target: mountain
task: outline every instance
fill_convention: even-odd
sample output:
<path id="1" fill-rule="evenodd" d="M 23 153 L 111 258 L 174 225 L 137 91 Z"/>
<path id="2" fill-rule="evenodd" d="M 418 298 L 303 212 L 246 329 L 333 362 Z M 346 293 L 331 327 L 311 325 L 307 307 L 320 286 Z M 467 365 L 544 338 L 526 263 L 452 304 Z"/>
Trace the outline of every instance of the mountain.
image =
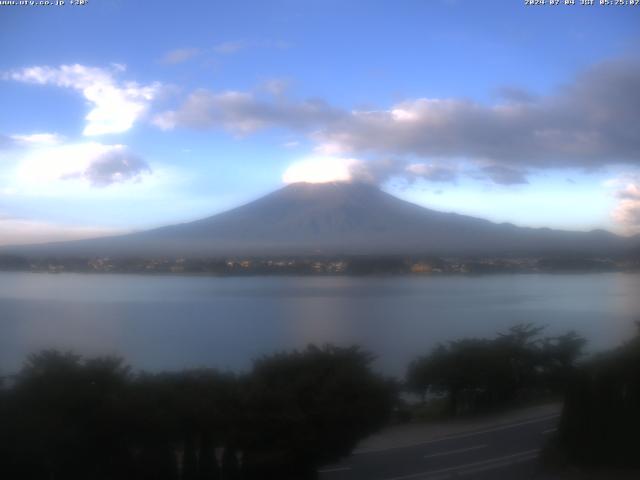
<path id="1" fill-rule="evenodd" d="M 639 238 L 629 239 L 601 230 L 586 232 L 559 231 L 546 228 L 523 228 L 507 223 L 499 224 L 468 216 L 430 210 L 399 199 L 371 185 L 354 183 L 328 183 L 320 184 L 299 183 L 289 185 L 248 204 L 201 220 L 125 235 L 86 240 L 4 248 L 2 251 L 27 255 L 88 256 L 201 256 L 343 254 L 501 255 L 586 254 L 608 255 L 621 253 L 640 243 Z"/>

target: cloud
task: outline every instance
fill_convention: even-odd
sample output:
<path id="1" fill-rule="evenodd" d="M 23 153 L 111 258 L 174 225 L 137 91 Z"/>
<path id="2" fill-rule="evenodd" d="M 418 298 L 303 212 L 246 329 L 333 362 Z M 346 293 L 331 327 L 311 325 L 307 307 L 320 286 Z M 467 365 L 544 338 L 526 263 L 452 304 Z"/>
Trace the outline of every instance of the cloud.
<path id="1" fill-rule="evenodd" d="M 475 165 L 475 174 L 501 184 L 524 184 L 530 171 L 554 168 L 597 168 L 612 165 L 640 165 L 640 137 L 633 126 L 640 124 L 640 64 L 638 60 L 622 59 L 598 64 L 577 74 L 570 83 L 558 86 L 548 95 L 537 96 L 517 87 L 503 88 L 498 102 L 487 104 L 463 98 L 422 98 L 408 99 L 381 110 L 350 110 L 334 107 L 322 100 L 296 100 L 282 96 L 262 98 L 252 93 L 234 91 L 217 93 L 206 90 L 193 92 L 177 110 L 165 112 L 155 118 L 155 124 L 165 129 L 180 127 L 205 129 L 221 128 L 243 135 L 270 128 L 279 128 L 305 133 L 317 144 L 315 152 L 340 157 L 417 159 L 429 164 L 447 165 L 454 170 L 461 160 Z M 453 174 L 443 171 L 435 177 L 445 178 Z"/>
<path id="2" fill-rule="evenodd" d="M 218 54 L 227 55 L 231 55 L 250 48 L 283 49 L 291 47 L 289 43 L 279 40 L 245 41 L 239 40 L 237 41 L 227 41 L 219 43 L 213 47 L 213 51 Z"/>
<path id="3" fill-rule="evenodd" d="M 40 85 L 52 85 L 63 88 L 69 88 L 80 92 L 92 107 L 85 118 L 87 122 L 83 132 L 84 136 L 90 136 L 119 133 L 129 130 L 146 112 L 150 104 L 158 95 L 161 89 L 161 84 L 157 82 L 147 85 L 141 85 L 135 82 L 118 82 L 115 77 L 124 70 L 125 66 L 114 64 L 110 70 L 74 64 L 56 67 L 42 66 L 35 66 L 9 72 L 2 75 L 2 79 Z"/>
<path id="4" fill-rule="evenodd" d="M 414 163 L 407 165 L 404 169 L 404 175 L 411 180 L 422 179 L 434 182 L 440 182 L 451 183 L 456 181 L 458 177 L 458 173 L 457 169 L 446 166 L 423 163 Z"/>
<path id="5" fill-rule="evenodd" d="M 161 63 L 168 64 L 177 64 L 185 62 L 193 58 L 199 54 L 200 50 L 196 48 L 180 48 L 167 51 L 161 60 Z"/>
<path id="6" fill-rule="evenodd" d="M 616 192 L 616 196 L 619 200 L 617 205 L 612 214 L 613 219 L 619 224 L 629 233 L 640 233 L 640 177 L 636 176 L 630 178 L 626 184 Z"/>
<path id="7" fill-rule="evenodd" d="M 107 228 L 57 224 L 39 220 L 0 216 L 0 245 L 32 244 L 59 241 L 76 240 L 116 234 L 125 233 L 123 230 Z"/>
<path id="8" fill-rule="evenodd" d="M 520 170 L 529 168 L 580 167 L 597 167 L 609 164 L 640 164 L 640 136 L 630 128 L 621 127 L 640 123 L 640 91 L 631 87 L 640 81 L 640 62 L 619 61 L 600 64 L 578 75 L 571 84 L 557 88 L 554 94 L 518 103 L 511 102 L 488 105 L 464 99 L 437 99 L 421 98 L 402 102 L 385 111 L 356 111 L 341 121 L 321 128 L 319 138 L 323 141 L 340 145 L 346 152 L 373 152 L 377 154 L 407 155 L 447 158 L 463 157 Z"/>
<path id="9" fill-rule="evenodd" d="M 374 184 L 381 184 L 393 177 L 403 178 L 408 181 L 412 182 L 418 179 L 423 179 L 435 182 L 455 182 L 459 172 L 444 166 L 417 163 L 409 164 L 403 161 L 392 159 L 371 160 L 367 161 L 360 159 L 343 157 L 332 155 L 315 155 L 302 159 L 290 165 L 283 175 L 283 183 L 305 182 L 312 183 L 341 182 L 358 182 Z"/>
<path id="10" fill-rule="evenodd" d="M 149 165 L 143 160 L 131 152 L 127 146 L 118 144 L 114 145 L 107 145 L 95 142 L 65 144 L 51 147 L 34 149 L 30 151 L 20 160 L 16 173 L 16 181 L 21 185 L 48 185 L 54 182 L 68 180 L 79 180 L 95 187 L 104 187 L 112 184 L 133 181 L 139 181 L 143 175 L 151 173 Z"/>
<path id="11" fill-rule="evenodd" d="M 277 96 L 283 95 L 288 89 L 290 85 L 290 81 L 286 79 L 282 78 L 272 78 L 263 82 L 261 86 L 263 89 L 272 95 Z"/>
<path id="12" fill-rule="evenodd" d="M 202 129 L 222 128 L 236 134 L 245 135 L 265 128 L 278 127 L 293 130 L 305 130 L 330 123 L 343 114 L 322 100 L 289 101 L 285 99 L 263 99 L 250 92 L 229 91 L 217 93 L 206 90 L 199 90 L 192 93 L 178 110 L 164 112 L 154 118 L 153 123 L 162 129 L 167 130 L 179 127 Z"/>
<path id="13" fill-rule="evenodd" d="M 340 182 L 348 182 L 354 180 L 354 172 L 362 162 L 356 159 L 333 157 L 323 157 L 316 156 L 306 158 L 292 164 L 284 173 L 282 178 L 283 182 L 287 184 L 300 182 L 315 183 Z"/>
<path id="14" fill-rule="evenodd" d="M 54 133 L 34 133 L 32 134 L 18 134 L 10 135 L 10 139 L 14 141 L 16 144 L 24 146 L 41 145 L 55 145 L 61 143 L 62 139 L 58 134 Z"/>
<path id="15" fill-rule="evenodd" d="M 497 93 L 499 97 L 506 101 L 510 103 L 522 104 L 523 103 L 531 103 L 537 100 L 538 98 L 536 95 L 527 90 L 523 89 L 519 87 L 511 86 L 504 86 L 497 89 Z"/>
<path id="16" fill-rule="evenodd" d="M 248 45 L 244 42 L 240 41 L 225 41 L 227 42 L 222 42 L 218 44 L 213 47 L 213 51 L 217 53 L 226 55 L 236 53 L 243 49 L 247 48 Z"/>
<path id="17" fill-rule="evenodd" d="M 492 166 L 482 167 L 480 171 L 491 179 L 495 184 L 505 185 L 528 184 L 527 175 L 525 171 L 500 165 L 490 165 Z"/>
<path id="18" fill-rule="evenodd" d="M 133 154 L 123 146 L 116 145 L 95 157 L 82 171 L 72 173 L 61 177 L 61 179 L 76 178 L 82 178 L 86 180 L 93 186 L 102 187 L 117 183 L 121 183 L 132 180 L 139 181 L 142 175 L 146 173 L 151 173 L 151 169 L 147 163 L 139 157 Z"/>
<path id="19" fill-rule="evenodd" d="M 55 133 L 31 133 L 29 134 L 14 134 L 8 135 L 0 134 L 0 150 L 10 149 L 19 148 L 17 149 L 50 145 L 56 145 L 62 142 L 63 138 L 59 135 Z"/>

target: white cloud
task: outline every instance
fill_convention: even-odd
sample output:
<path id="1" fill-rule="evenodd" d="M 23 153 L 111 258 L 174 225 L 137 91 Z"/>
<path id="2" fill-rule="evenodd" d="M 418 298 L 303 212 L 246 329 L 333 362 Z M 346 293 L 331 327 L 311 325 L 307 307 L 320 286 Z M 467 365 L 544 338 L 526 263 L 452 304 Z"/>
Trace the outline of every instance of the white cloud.
<path id="1" fill-rule="evenodd" d="M 15 134 L 10 136 L 10 138 L 19 144 L 27 146 L 50 145 L 56 145 L 62 142 L 62 138 L 58 134 L 52 133 L 35 133 L 31 134 Z"/>
<path id="2" fill-rule="evenodd" d="M 144 174 L 150 173 L 150 168 L 147 163 L 135 155 L 124 145 L 107 145 L 95 142 L 68 144 L 33 149 L 27 152 L 20 160 L 15 173 L 15 182 L 21 186 L 45 186 L 59 181 L 70 180 L 77 180 L 92 186 L 97 186 L 101 187 L 116 183 L 139 180 Z"/>
<path id="3" fill-rule="evenodd" d="M 27 83 L 42 85 L 52 85 L 64 88 L 69 88 L 80 92 L 92 107 L 85 118 L 87 122 L 83 132 L 84 136 L 91 136 L 124 132 L 130 129 L 146 112 L 150 104 L 157 96 L 161 89 L 161 84 L 157 82 L 147 85 L 141 85 L 135 82 L 118 82 L 114 76 L 124 71 L 124 65 L 114 64 L 111 70 L 75 64 L 56 67 L 42 66 L 35 66 L 9 72 L 3 75 L 4 79 Z"/>
<path id="4" fill-rule="evenodd" d="M 362 162 L 356 159 L 335 157 L 321 157 L 317 156 L 303 159 L 290 165 L 284 173 L 282 178 L 283 182 L 288 184 L 300 182 L 317 183 L 337 182 L 339 181 L 346 182 L 354 180 L 354 172 Z"/>
<path id="5" fill-rule="evenodd" d="M 640 233 L 640 176 L 627 176 L 626 181 L 619 189 L 616 193 L 616 196 L 619 200 L 617 205 L 612 214 L 613 219 L 628 233 Z M 610 185 L 620 185 L 621 181 L 619 180 L 616 182 L 610 182 Z"/>
<path id="6" fill-rule="evenodd" d="M 343 154 L 347 153 L 351 150 L 338 142 L 321 142 L 314 147 L 314 152 L 322 155 L 326 155 L 330 156 Z"/>

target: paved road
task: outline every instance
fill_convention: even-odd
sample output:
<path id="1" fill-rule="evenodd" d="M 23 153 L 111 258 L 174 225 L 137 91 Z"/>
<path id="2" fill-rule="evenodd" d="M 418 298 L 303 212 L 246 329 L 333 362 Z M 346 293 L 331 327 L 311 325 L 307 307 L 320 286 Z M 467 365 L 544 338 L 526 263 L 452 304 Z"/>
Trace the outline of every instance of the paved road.
<path id="1" fill-rule="evenodd" d="M 560 415 L 554 412 L 505 424 L 489 426 L 480 429 L 441 437 L 407 446 L 392 447 L 364 450 L 352 455 L 339 464 L 326 467 L 319 471 L 321 480 L 443 480 L 453 478 L 488 480 L 544 479 L 539 473 L 537 458 L 540 450 L 549 434 L 555 430 Z"/>

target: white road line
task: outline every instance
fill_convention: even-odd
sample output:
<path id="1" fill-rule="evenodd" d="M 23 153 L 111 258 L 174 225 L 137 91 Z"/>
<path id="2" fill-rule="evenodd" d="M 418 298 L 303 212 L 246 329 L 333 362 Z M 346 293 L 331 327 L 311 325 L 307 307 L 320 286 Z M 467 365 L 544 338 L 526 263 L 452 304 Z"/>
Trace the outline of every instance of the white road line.
<path id="1" fill-rule="evenodd" d="M 514 428 L 519 426 L 547 421 L 560 416 L 559 412 L 558 414 L 553 414 L 538 418 L 511 424 L 502 425 L 487 429 L 440 437 L 436 439 L 384 448 L 361 450 L 353 452 L 352 455 L 360 455 L 407 448 L 435 443 L 463 438 Z"/>
<path id="2" fill-rule="evenodd" d="M 518 456 L 517 458 L 500 461 L 491 463 L 491 464 L 469 468 L 463 470 L 455 473 L 461 476 L 478 473 L 485 471 L 493 470 L 501 468 L 519 463 L 530 461 L 536 459 L 538 455 L 538 451 L 534 451 L 531 453 L 526 455 Z"/>
<path id="3" fill-rule="evenodd" d="M 407 480 L 417 478 L 427 478 L 433 476 L 456 471 L 464 474 L 482 470 L 489 470 L 494 468 L 498 468 L 515 463 L 531 460 L 538 454 L 539 450 L 535 449 L 510 455 L 499 457 L 477 462 L 449 467 L 441 469 L 422 472 L 401 476 L 384 479 L 387 480 Z"/>
<path id="4" fill-rule="evenodd" d="M 542 434 L 545 435 L 556 432 L 557 430 L 557 428 L 553 428 L 542 431 Z"/>
<path id="5" fill-rule="evenodd" d="M 424 456 L 425 459 L 455 454 L 484 448 L 488 447 L 489 446 L 485 444 L 483 445 L 479 445 L 466 448 L 463 448 L 449 451 L 443 452 L 427 455 Z"/>
<path id="6" fill-rule="evenodd" d="M 337 468 L 333 468 L 318 470 L 318 473 L 329 473 L 343 471 L 347 471 L 351 470 L 351 467 L 335 467 Z"/>

